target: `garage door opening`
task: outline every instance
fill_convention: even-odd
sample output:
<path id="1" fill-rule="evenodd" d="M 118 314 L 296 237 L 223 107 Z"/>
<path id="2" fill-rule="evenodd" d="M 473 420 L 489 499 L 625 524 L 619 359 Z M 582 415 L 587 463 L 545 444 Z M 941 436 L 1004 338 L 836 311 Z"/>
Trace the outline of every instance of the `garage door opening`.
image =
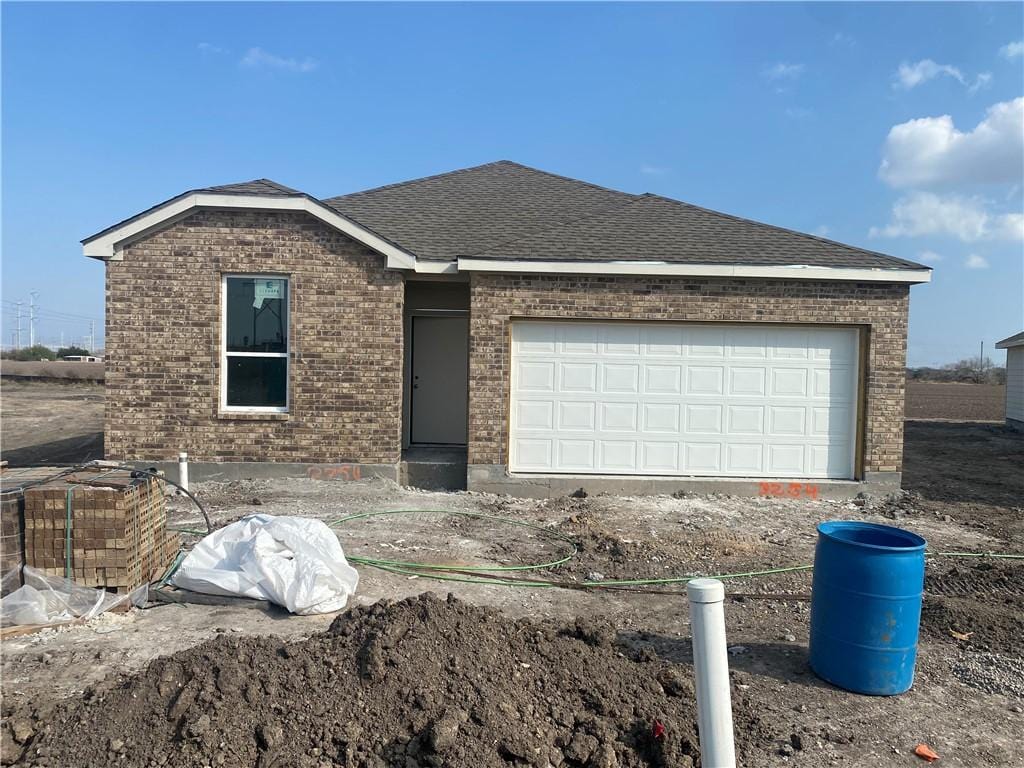
<path id="1" fill-rule="evenodd" d="M 792 325 L 740 324 L 516 321 L 512 328 L 510 471 L 523 473 L 776 478 L 855 478 L 859 332 L 856 328 Z"/>

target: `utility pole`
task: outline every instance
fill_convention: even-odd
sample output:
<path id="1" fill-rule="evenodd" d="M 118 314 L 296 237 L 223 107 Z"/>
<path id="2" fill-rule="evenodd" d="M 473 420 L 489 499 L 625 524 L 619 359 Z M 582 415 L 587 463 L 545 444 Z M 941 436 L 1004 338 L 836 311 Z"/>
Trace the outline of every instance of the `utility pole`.
<path id="1" fill-rule="evenodd" d="M 94 327 L 95 325 L 94 321 L 90 321 L 90 334 L 89 353 L 92 354 L 94 350 L 95 342 L 95 331 Z"/>
<path id="2" fill-rule="evenodd" d="M 38 291 L 30 291 L 29 314 L 29 347 L 35 346 L 35 328 L 36 314 L 35 299 L 38 295 Z"/>
<path id="3" fill-rule="evenodd" d="M 979 384 L 983 378 L 984 374 L 985 359 L 984 356 L 984 341 L 982 340 L 980 344 L 979 367 Z"/>
<path id="4" fill-rule="evenodd" d="M 60 332 L 60 343 L 59 347 L 62 348 L 64 347 L 64 332 L 62 329 Z"/>
<path id="5" fill-rule="evenodd" d="M 16 344 L 15 348 L 20 350 L 22 335 L 21 337 L 22 328 L 21 324 L 22 316 L 22 301 L 16 302 L 17 311 Z"/>

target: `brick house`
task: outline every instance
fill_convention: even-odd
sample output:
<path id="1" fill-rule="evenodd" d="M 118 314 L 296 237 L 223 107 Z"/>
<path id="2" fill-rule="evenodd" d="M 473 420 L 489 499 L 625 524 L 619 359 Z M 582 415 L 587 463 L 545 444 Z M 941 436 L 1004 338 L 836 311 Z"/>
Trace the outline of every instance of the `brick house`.
<path id="1" fill-rule="evenodd" d="M 159 462 L 187 450 L 200 476 L 421 477 L 526 495 L 554 494 L 574 489 L 648 491 L 710 488 L 722 491 L 848 495 L 863 488 L 899 486 L 909 285 L 930 280 L 926 266 L 649 194 L 628 194 L 503 161 L 323 200 L 266 180 L 188 191 L 84 240 L 84 253 L 106 262 L 106 453 L 112 459 Z"/>

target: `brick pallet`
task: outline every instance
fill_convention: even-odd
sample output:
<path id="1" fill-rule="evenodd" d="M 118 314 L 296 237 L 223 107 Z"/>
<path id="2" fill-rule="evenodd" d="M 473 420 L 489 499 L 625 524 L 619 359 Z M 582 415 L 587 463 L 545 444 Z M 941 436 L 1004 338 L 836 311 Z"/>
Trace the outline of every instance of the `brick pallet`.
<path id="1" fill-rule="evenodd" d="M 179 546 L 178 534 L 166 530 L 166 505 L 161 482 L 151 477 L 132 478 L 128 471 L 84 472 L 24 489 L 24 537 L 25 563 L 49 575 L 70 577 L 78 584 L 121 592 L 133 589 L 156 578 L 171 564 Z"/>

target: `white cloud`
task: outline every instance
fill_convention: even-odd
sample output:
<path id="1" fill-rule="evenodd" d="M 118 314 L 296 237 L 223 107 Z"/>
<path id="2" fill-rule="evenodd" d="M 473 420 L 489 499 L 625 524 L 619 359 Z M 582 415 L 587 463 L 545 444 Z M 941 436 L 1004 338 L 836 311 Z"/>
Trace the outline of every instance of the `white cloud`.
<path id="1" fill-rule="evenodd" d="M 942 255 L 930 250 L 923 250 L 918 255 L 918 260 L 927 263 L 935 263 L 943 260 Z"/>
<path id="2" fill-rule="evenodd" d="M 305 73 L 315 70 L 318 65 L 316 61 L 308 57 L 300 59 L 282 57 L 268 52 L 258 47 L 249 48 L 240 63 L 244 67 L 253 69 L 266 68 Z"/>
<path id="3" fill-rule="evenodd" d="M 992 74 L 987 72 L 979 74 L 972 83 L 959 68 L 948 64 L 940 64 L 930 59 L 925 59 L 912 64 L 905 62 L 901 63 L 893 77 L 892 88 L 899 90 L 909 90 L 914 88 L 938 77 L 950 77 L 966 87 L 971 95 L 991 84 Z"/>
<path id="4" fill-rule="evenodd" d="M 203 54 L 223 54 L 228 52 L 226 49 L 207 42 L 200 42 L 197 47 Z"/>
<path id="5" fill-rule="evenodd" d="M 804 64 L 794 64 L 783 62 L 779 62 L 762 70 L 762 75 L 770 81 L 794 80 L 800 77 L 804 70 Z"/>
<path id="6" fill-rule="evenodd" d="M 993 240 L 1024 241 L 1024 213 L 999 213 L 988 210 L 988 202 L 978 197 L 965 197 L 954 195 L 944 197 L 928 192 L 914 192 L 897 200 L 893 207 L 890 223 L 884 227 L 872 227 L 869 232 L 870 237 L 914 237 L 939 235 L 952 236 L 966 242 Z"/>
<path id="7" fill-rule="evenodd" d="M 1024 56 L 1024 40 L 1007 43 L 1009 44 L 1002 46 L 999 50 L 999 54 L 1006 59 L 1014 59 Z"/>
<path id="8" fill-rule="evenodd" d="M 893 77 L 893 88 L 905 90 L 911 89 L 928 81 L 940 76 L 952 77 L 959 82 L 966 85 L 966 80 L 961 70 L 951 65 L 939 64 L 930 59 L 925 59 L 912 64 L 902 62 Z"/>
<path id="9" fill-rule="evenodd" d="M 843 32 L 836 32 L 830 40 L 830 45 L 837 47 L 843 47 L 852 48 L 857 45 L 856 39 L 850 35 Z"/>
<path id="10" fill-rule="evenodd" d="M 972 130 L 967 132 L 957 130 L 950 115 L 915 119 L 895 126 L 890 131 L 885 142 L 879 176 L 890 185 L 896 187 L 925 186 L 964 183 L 1012 183 L 1020 181 L 1024 164 L 1024 96 L 1010 101 L 998 103 L 988 108 L 985 118 Z"/>
<path id="11" fill-rule="evenodd" d="M 822 224 L 815 229 L 813 233 L 820 237 L 827 237 L 830 233 L 830 228 L 828 225 Z"/>
<path id="12" fill-rule="evenodd" d="M 813 110 L 803 107 L 787 107 L 785 111 L 786 116 L 795 120 L 803 120 L 812 117 L 814 114 Z"/>
<path id="13" fill-rule="evenodd" d="M 964 265 L 969 269 L 986 269 L 990 266 L 988 261 L 983 256 L 971 253 L 965 260 Z"/>
<path id="14" fill-rule="evenodd" d="M 968 88 L 968 92 L 971 96 L 983 88 L 988 88 L 991 84 L 993 76 L 990 72 L 984 72 L 977 75 L 975 81 Z"/>
<path id="15" fill-rule="evenodd" d="M 660 176 L 668 174 L 671 169 L 667 167 L 647 164 L 643 164 L 640 168 L 640 173 L 645 175 Z"/>

